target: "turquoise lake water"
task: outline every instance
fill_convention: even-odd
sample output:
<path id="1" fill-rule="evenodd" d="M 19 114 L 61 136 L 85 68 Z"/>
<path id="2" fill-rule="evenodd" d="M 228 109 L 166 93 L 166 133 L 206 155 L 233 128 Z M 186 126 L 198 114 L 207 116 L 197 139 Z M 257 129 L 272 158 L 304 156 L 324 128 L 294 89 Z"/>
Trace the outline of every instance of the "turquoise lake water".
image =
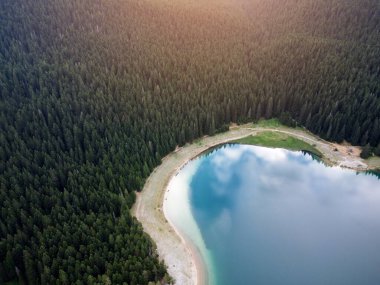
<path id="1" fill-rule="evenodd" d="M 334 167 L 328 167 L 314 159 L 309 154 L 253 146 L 235 145 L 226 145 L 190 162 L 174 179 L 182 180 L 184 186 L 175 187 L 178 192 L 185 191 L 188 198 L 179 203 L 176 199 L 177 206 L 181 209 L 188 207 L 196 226 L 181 218 L 173 223 L 180 226 L 180 230 L 196 241 L 208 267 L 210 284 L 232 285 L 295 285 L 299 284 L 316 285 L 380 285 L 380 181 L 377 176 Z M 172 214 L 178 217 L 178 210 Z"/>

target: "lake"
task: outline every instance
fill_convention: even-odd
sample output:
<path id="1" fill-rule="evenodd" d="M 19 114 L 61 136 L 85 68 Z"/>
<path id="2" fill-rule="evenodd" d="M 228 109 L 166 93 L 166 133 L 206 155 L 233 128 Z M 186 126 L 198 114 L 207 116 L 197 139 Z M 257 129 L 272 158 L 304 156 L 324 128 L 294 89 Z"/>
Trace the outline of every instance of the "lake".
<path id="1" fill-rule="evenodd" d="M 252 146 L 229 144 L 216 149 L 189 162 L 170 182 L 165 204 L 167 216 L 177 229 L 190 239 L 197 246 L 207 266 L 209 285 L 244 285 L 248 284 L 265 285 L 292 285 L 296 284 L 321 285 L 380 285 L 380 181 L 377 176 L 336 167 L 327 167 L 312 156 L 306 153 Z"/>

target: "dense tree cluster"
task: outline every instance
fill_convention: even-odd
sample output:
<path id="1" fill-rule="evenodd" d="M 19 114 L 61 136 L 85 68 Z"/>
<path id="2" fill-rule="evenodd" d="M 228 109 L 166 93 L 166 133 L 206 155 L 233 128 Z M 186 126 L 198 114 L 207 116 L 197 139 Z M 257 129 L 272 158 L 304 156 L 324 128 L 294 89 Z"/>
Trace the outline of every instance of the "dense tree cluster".
<path id="1" fill-rule="evenodd" d="M 278 117 L 288 125 L 301 124 L 322 137 L 339 142 L 345 140 L 379 149 L 380 135 L 380 7 L 377 0 L 178 0 L 174 1 L 164 0 L 1 0 L 0 5 L 0 264 L 0 282 L 15 279 L 18 275 L 29 284 L 144 284 L 150 282 L 163 282 L 167 279 L 165 266 L 159 261 L 153 244 L 140 225 L 128 212 L 135 199 L 134 192 L 141 189 L 145 179 L 162 158 L 174 148 L 203 135 L 225 130 L 229 122 L 246 122 L 262 118 Z"/>

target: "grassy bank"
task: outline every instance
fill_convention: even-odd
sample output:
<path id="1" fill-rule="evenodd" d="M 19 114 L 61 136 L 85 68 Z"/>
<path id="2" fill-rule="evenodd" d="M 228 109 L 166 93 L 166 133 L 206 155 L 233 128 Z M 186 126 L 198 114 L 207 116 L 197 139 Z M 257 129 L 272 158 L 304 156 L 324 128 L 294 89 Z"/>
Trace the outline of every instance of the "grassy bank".
<path id="1" fill-rule="evenodd" d="M 271 119 L 267 119 L 269 120 L 262 119 L 253 124 L 254 127 L 269 128 L 274 128 L 285 127 L 277 118 L 273 118 Z"/>
<path id="2" fill-rule="evenodd" d="M 368 165 L 372 168 L 378 169 L 378 170 L 380 174 L 380 157 L 378 156 L 375 156 L 371 157 L 365 160 Z"/>
<path id="3" fill-rule="evenodd" d="M 278 132 L 268 131 L 263 131 L 254 136 L 250 136 L 234 141 L 235 143 L 244 144 L 263 146 L 267 147 L 280 148 L 297 151 L 302 150 L 311 152 L 321 157 L 322 157 L 322 153 L 313 146 L 301 140 L 287 134 Z"/>

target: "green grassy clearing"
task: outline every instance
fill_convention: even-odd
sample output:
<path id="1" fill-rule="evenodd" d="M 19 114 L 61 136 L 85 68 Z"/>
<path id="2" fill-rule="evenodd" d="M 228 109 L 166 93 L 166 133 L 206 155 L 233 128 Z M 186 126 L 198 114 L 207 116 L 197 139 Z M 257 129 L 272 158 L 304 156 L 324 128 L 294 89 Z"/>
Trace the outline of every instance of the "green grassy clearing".
<path id="1" fill-rule="evenodd" d="M 373 156 L 365 160 L 368 165 L 372 168 L 378 169 L 378 173 L 380 173 L 380 157 L 378 156 Z"/>
<path id="2" fill-rule="evenodd" d="M 261 132 L 254 136 L 250 136 L 234 141 L 235 143 L 244 144 L 263 146 L 267 147 L 280 148 L 297 151 L 301 150 L 308 151 L 321 157 L 322 157 L 322 153 L 313 146 L 301 140 L 287 134 L 276 132 L 269 131 Z"/>
<path id="3" fill-rule="evenodd" d="M 284 127 L 284 125 L 276 118 L 272 118 L 274 119 L 264 120 L 266 119 L 261 119 L 256 123 L 254 123 L 255 128 L 256 127 L 269 128 L 271 127 L 272 128 Z"/>

